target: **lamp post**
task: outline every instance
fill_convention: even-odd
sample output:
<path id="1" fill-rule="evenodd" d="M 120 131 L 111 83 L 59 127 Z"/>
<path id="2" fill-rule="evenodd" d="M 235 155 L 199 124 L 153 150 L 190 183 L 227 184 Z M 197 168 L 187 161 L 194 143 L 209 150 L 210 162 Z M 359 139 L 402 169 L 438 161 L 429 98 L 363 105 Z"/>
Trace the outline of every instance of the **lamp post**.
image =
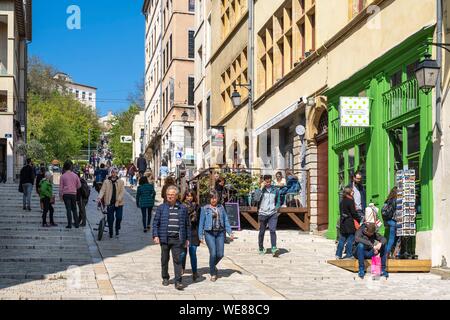
<path id="1" fill-rule="evenodd" d="M 252 167 L 253 163 L 253 136 L 252 132 L 253 122 L 253 118 L 252 113 L 253 115 L 252 94 L 252 87 L 251 82 L 248 84 L 233 83 L 234 90 L 231 96 L 232 101 L 234 108 L 238 108 L 242 105 L 241 97 L 240 93 L 236 89 L 237 86 L 246 88 L 249 92 L 248 101 L 248 122 L 247 129 L 249 136 L 249 167 Z"/>
<path id="2" fill-rule="evenodd" d="M 185 123 L 187 123 L 189 119 L 189 116 L 187 112 L 185 111 L 184 111 L 181 116 L 182 121 Z"/>
<path id="3" fill-rule="evenodd" d="M 424 93 L 428 94 L 435 88 L 438 81 L 438 77 L 440 72 L 440 68 L 436 61 L 431 59 L 431 55 L 426 53 L 424 61 L 420 62 L 415 71 L 419 87 Z"/>
<path id="4" fill-rule="evenodd" d="M 88 162 L 90 162 L 90 148 L 91 132 L 91 128 L 89 128 L 88 131 Z"/>

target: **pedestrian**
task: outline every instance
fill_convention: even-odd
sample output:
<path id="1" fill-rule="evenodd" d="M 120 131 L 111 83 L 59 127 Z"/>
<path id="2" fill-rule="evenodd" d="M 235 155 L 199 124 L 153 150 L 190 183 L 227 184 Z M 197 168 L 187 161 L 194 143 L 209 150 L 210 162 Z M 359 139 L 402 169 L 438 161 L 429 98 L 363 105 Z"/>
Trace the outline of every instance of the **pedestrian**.
<path id="1" fill-rule="evenodd" d="M 186 265 L 187 255 L 188 251 L 189 251 L 192 273 L 194 283 L 198 279 L 197 256 L 197 249 L 200 245 L 200 241 L 198 232 L 198 228 L 200 217 L 199 208 L 196 202 L 197 197 L 194 191 L 191 190 L 186 192 L 183 198 L 183 203 L 186 207 L 188 216 L 190 231 L 191 236 L 189 244 L 189 248 L 184 248 L 181 256 L 182 270 L 182 274 L 184 274 Z"/>
<path id="2" fill-rule="evenodd" d="M 184 247 L 189 247 L 190 231 L 187 210 L 185 206 L 178 201 L 178 188 L 175 186 L 169 186 L 167 189 L 167 201 L 158 207 L 153 223 L 153 239 L 155 244 L 160 244 L 161 248 L 161 265 L 163 282 L 163 286 L 169 286 L 169 280 L 168 265 L 170 258 L 170 251 L 172 256 L 175 274 L 175 288 L 178 290 L 183 290 L 182 277 L 181 254 Z"/>
<path id="3" fill-rule="evenodd" d="M 37 176 L 36 177 L 36 192 L 39 197 L 40 195 L 40 182 L 45 178 L 46 168 L 41 164 L 40 170 Z M 41 198 L 40 199 L 40 205 L 42 211 L 44 208 L 43 202 Z"/>
<path id="4" fill-rule="evenodd" d="M 365 259 L 370 259 L 375 256 L 380 255 L 381 259 L 381 276 L 388 278 L 390 276 L 386 270 L 386 262 L 387 258 L 386 243 L 386 239 L 376 232 L 376 225 L 373 223 L 368 223 L 361 226 L 361 228 L 356 231 L 355 239 L 356 245 L 354 248 L 354 257 L 358 259 L 358 275 L 362 280 L 365 275 Z"/>
<path id="5" fill-rule="evenodd" d="M 220 177 L 216 180 L 215 187 L 215 191 L 218 193 L 219 197 L 219 203 L 222 205 L 226 202 L 227 198 L 227 191 L 225 185 L 226 181 L 225 178 L 221 177 Z"/>
<path id="6" fill-rule="evenodd" d="M 135 174 L 137 170 L 134 164 L 132 164 L 129 169 L 128 172 L 128 174 L 130 186 L 134 186 L 134 180 Z"/>
<path id="7" fill-rule="evenodd" d="M 164 161 L 163 161 L 160 167 L 160 186 L 161 186 L 165 185 L 165 181 L 169 174 L 169 169 L 166 162 Z"/>
<path id="8" fill-rule="evenodd" d="M 144 156 L 145 155 L 141 154 L 140 155 L 137 161 L 137 167 L 141 176 L 143 176 L 145 172 L 147 169 L 147 161 Z"/>
<path id="9" fill-rule="evenodd" d="M 346 246 L 346 254 L 343 259 L 352 259 L 353 242 L 354 243 L 356 229 L 355 225 L 355 221 L 359 222 L 359 216 L 356 211 L 355 206 L 353 195 L 354 194 L 353 189 L 349 187 L 345 187 L 343 191 L 342 199 L 340 203 L 340 215 L 339 226 L 340 233 L 339 240 L 336 253 L 336 259 L 342 259 L 342 255 L 345 244 Z"/>
<path id="10" fill-rule="evenodd" d="M 23 210 L 26 210 L 31 211 L 31 195 L 35 178 L 35 173 L 32 161 L 29 157 L 26 161 L 26 165 L 21 169 L 20 174 L 20 181 L 19 190 L 22 190 L 23 194 Z"/>
<path id="11" fill-rule="evenodd" d="M 104 181 L 102 188 L 97 199 L 97 203 L 103 201 L 107 206 L 107 216 L 109 232 L 110 238 L 113 238 L 114 224 L 115 220 L 115 228 L 116 238 L 118 238 L 121 227 L 121 222 L 123 217 L 124 195 L 125 191 L 123 181 L 119 180 L 118 176 L 118 172 L 117 168 L 113 168 L 111 172 L 111 176 Z"/>
<path id="12" fill-rule="evenodd" d="M 398 187 L 391 188 L 391 190 L 386 200 L 382 209 L 382 216 L 384 223 L 384 225 L 389 227 L 389 236 L 386 247 L 386 252 L 389 257 L 390 255 L 394 244 L 398 238 L 396 235 L 396 231 L 398 227 L 398 225 L 395 219 L 396 205 Z"/>
<path id="13" fill-rule="evenodd" d="M 287 191 L 288 189 L 286 185 L 286 180 L 283 176 L 282 172 L 280 171 L 279 170 L 276 174 L 276 178 L 274 182 L 274 186 L 280 189 L 280 201 L 281 205 L 284 205 Z"/>
<path id="14" fill-rule="evenodd" d="M 143 225 L 144 229 L 144 233 L 147 233 L 150 228 L 151 220 L 151 216 L 154 205 L 156 193 L 154 187 L 154 185 L 149 183 L 148 178 L 144 176 L 139 179 L 139 187 L 137 188 L 136 201 L 137 207 L 141 209 Z"/>
<path id="15" fill-rule="evenodd" d="M 278 257 L 280 253 L 277 247 L 277 237 L 276 233 L 278 218 L 278 211 L 280 207 L 280 190 L 272 185 L 272 175 L 264 175 L 263 179 L 265 184 L 257 198 L 260 198 L 257 202 L 259 226 L 260 226 L 258 240 L 259 252 L 262 256 L 266 253 L 264 246 L 264 239 L 267 226 L 270 230 L 271 248 L 272 257 Z"/>
<path id="16" fill-rule="evenodd" d="M 103 183 L 107 177 L 108 175 L 108 171 L 105 166 L 106 165 L 102 163 L 100 166 L 100 168 L 97 168 L 95 172 L 95 182 L 94 186 L 97 192 L 99 193 L 102 187 Z"/>
<path id="17" fill-rule="evenodd" d="M 94 166 L 91 165 L 89 168 L 89 178 L 91 181 L 94 180 L 94 175 L 95 173 Z"/>
<path id="18" fill-rule="evenodd" d="M 84 178 L 80 178 L 81 188 L 77 190 L 77 203 L 79 210 L 79 217 L 80 225 L 81 227 L 85 227 L 87 223 L 86 211 L 86 207 L 89 200 L 90 194 L 90 188 L 87 182 Z"/>
<path id="19" fill-rule="evenodd" d="M 354 199 L 356 207 L 356 211 L 359 216 L 358 222 L 362 224 L 364 217 L 366 206 L 366 192 L 362 182 L 362 175 L 361 171 L 356 171 L 352 176 L 352 181 L 348 187 L 352 188 L 354 193 Z"/>
<path id="20" fill-rule="evenodd" d="M 161 196 L 163 200 L 163 201 L 167 201 L 166 198 L 166 194 L 168 187 L 172 186 L 176 186 L 176 183 L 174 178 L 172 177 L 167 177 L 165 180 L 164 186 L 162 187 Z"/>
<path id="21" fill-rule="evenodd" d="M 79 228 L 79 219 L 77 211 L 77 192 L 80 187 L 81 189 L 81 183 L 79 178 L 76 174 L 72 172 L 73 167 L 71 161 L 66 161 L 63 167 L 64 173 L 60 179 L 60 186 L 59 190 L 60 200 L 64 202 L 66 209 L 66 213 L 68 222 L 67 229 L 72 229 L 72 219 L 74 220 L 75 228 Z"/>
<path id="22" fill-rule="evenodd" d="M 219 204 L 219 196 L 216 191 L 213 191 L 209 194 L 210 204 L 204 206 L 201 210 L 199 225 L 198 230 L 199 238 L 202 243 L 206 242 L 210 254 L 209 263 L 211 279 L 213 283 L 217 280 L 218 272 L 217 265 L 224 256 L 225 233 L 229 234 L 232 240 L 234 239 L 227 215 L 223 206 Z"/>
<path id="23" fill-rule="evenodd" d="M 40 180 L 39 195 L 43 205 L 42 225 L 44 228 L 49 227 L 55 227 L 58 225 L 54 223 L 54 209 L 53 205 L 55 200 L 53 193 L 52 174 L 46 171 L 44 179 Z M 50 225 L 47 224 L 47 213 L 50 213 L 49 217 L 50 219 Z"/>

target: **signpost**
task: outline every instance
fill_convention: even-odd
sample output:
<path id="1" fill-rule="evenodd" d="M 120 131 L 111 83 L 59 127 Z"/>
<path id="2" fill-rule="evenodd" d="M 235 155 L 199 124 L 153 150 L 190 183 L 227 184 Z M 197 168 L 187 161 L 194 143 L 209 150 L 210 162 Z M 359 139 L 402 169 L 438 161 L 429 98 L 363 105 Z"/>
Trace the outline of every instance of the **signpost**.
<path id="1" fill-rule="evenodd" d="M 120 142 L 122 143 L 126 143 L 128 144 L 132 143 L 132 136 L 121 136 L 120 138 Z"/>
<path id="2" fill-rule="evenodd" d="M 13 137 L 13 135 L 11 134 L 5 134 L 5 139 L 12 139 Z"/>

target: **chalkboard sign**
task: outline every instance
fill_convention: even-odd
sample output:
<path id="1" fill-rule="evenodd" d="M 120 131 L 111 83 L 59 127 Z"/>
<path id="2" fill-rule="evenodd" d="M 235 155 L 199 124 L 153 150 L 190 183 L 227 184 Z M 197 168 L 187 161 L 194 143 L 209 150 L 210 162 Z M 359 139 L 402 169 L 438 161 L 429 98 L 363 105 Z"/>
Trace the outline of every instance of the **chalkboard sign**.
<path id="1" fill-rule="evenodd" d="M 239 203 L 225 203 L 224 205 L 229 221 L 231 228 L 234 229 L 240 230 L 240 210 Z"/>

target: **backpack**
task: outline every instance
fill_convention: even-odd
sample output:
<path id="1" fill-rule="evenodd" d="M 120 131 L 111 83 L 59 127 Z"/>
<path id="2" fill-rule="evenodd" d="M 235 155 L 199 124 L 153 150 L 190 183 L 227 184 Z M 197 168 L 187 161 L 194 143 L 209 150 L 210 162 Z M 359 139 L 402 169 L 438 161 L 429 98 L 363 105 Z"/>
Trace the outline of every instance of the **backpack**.
<path id="1" fill-rule="evenodd" d="M 81 183 L 81 190 L 80 190 L 82 198 L 87 199 L 89 199 L 90 195 L 90 188 L 87 183 L 84 179 L 80 179 Z"/>
<path id="2" fill-rule="evenodd" d="M 391 201 L 386 202 L 383 207 L 382 210 L 382 216 L 384 221 L 392 220 L 394 216 L 395 210 L 395 208 L 392 200 L 389 200 Z"/>

